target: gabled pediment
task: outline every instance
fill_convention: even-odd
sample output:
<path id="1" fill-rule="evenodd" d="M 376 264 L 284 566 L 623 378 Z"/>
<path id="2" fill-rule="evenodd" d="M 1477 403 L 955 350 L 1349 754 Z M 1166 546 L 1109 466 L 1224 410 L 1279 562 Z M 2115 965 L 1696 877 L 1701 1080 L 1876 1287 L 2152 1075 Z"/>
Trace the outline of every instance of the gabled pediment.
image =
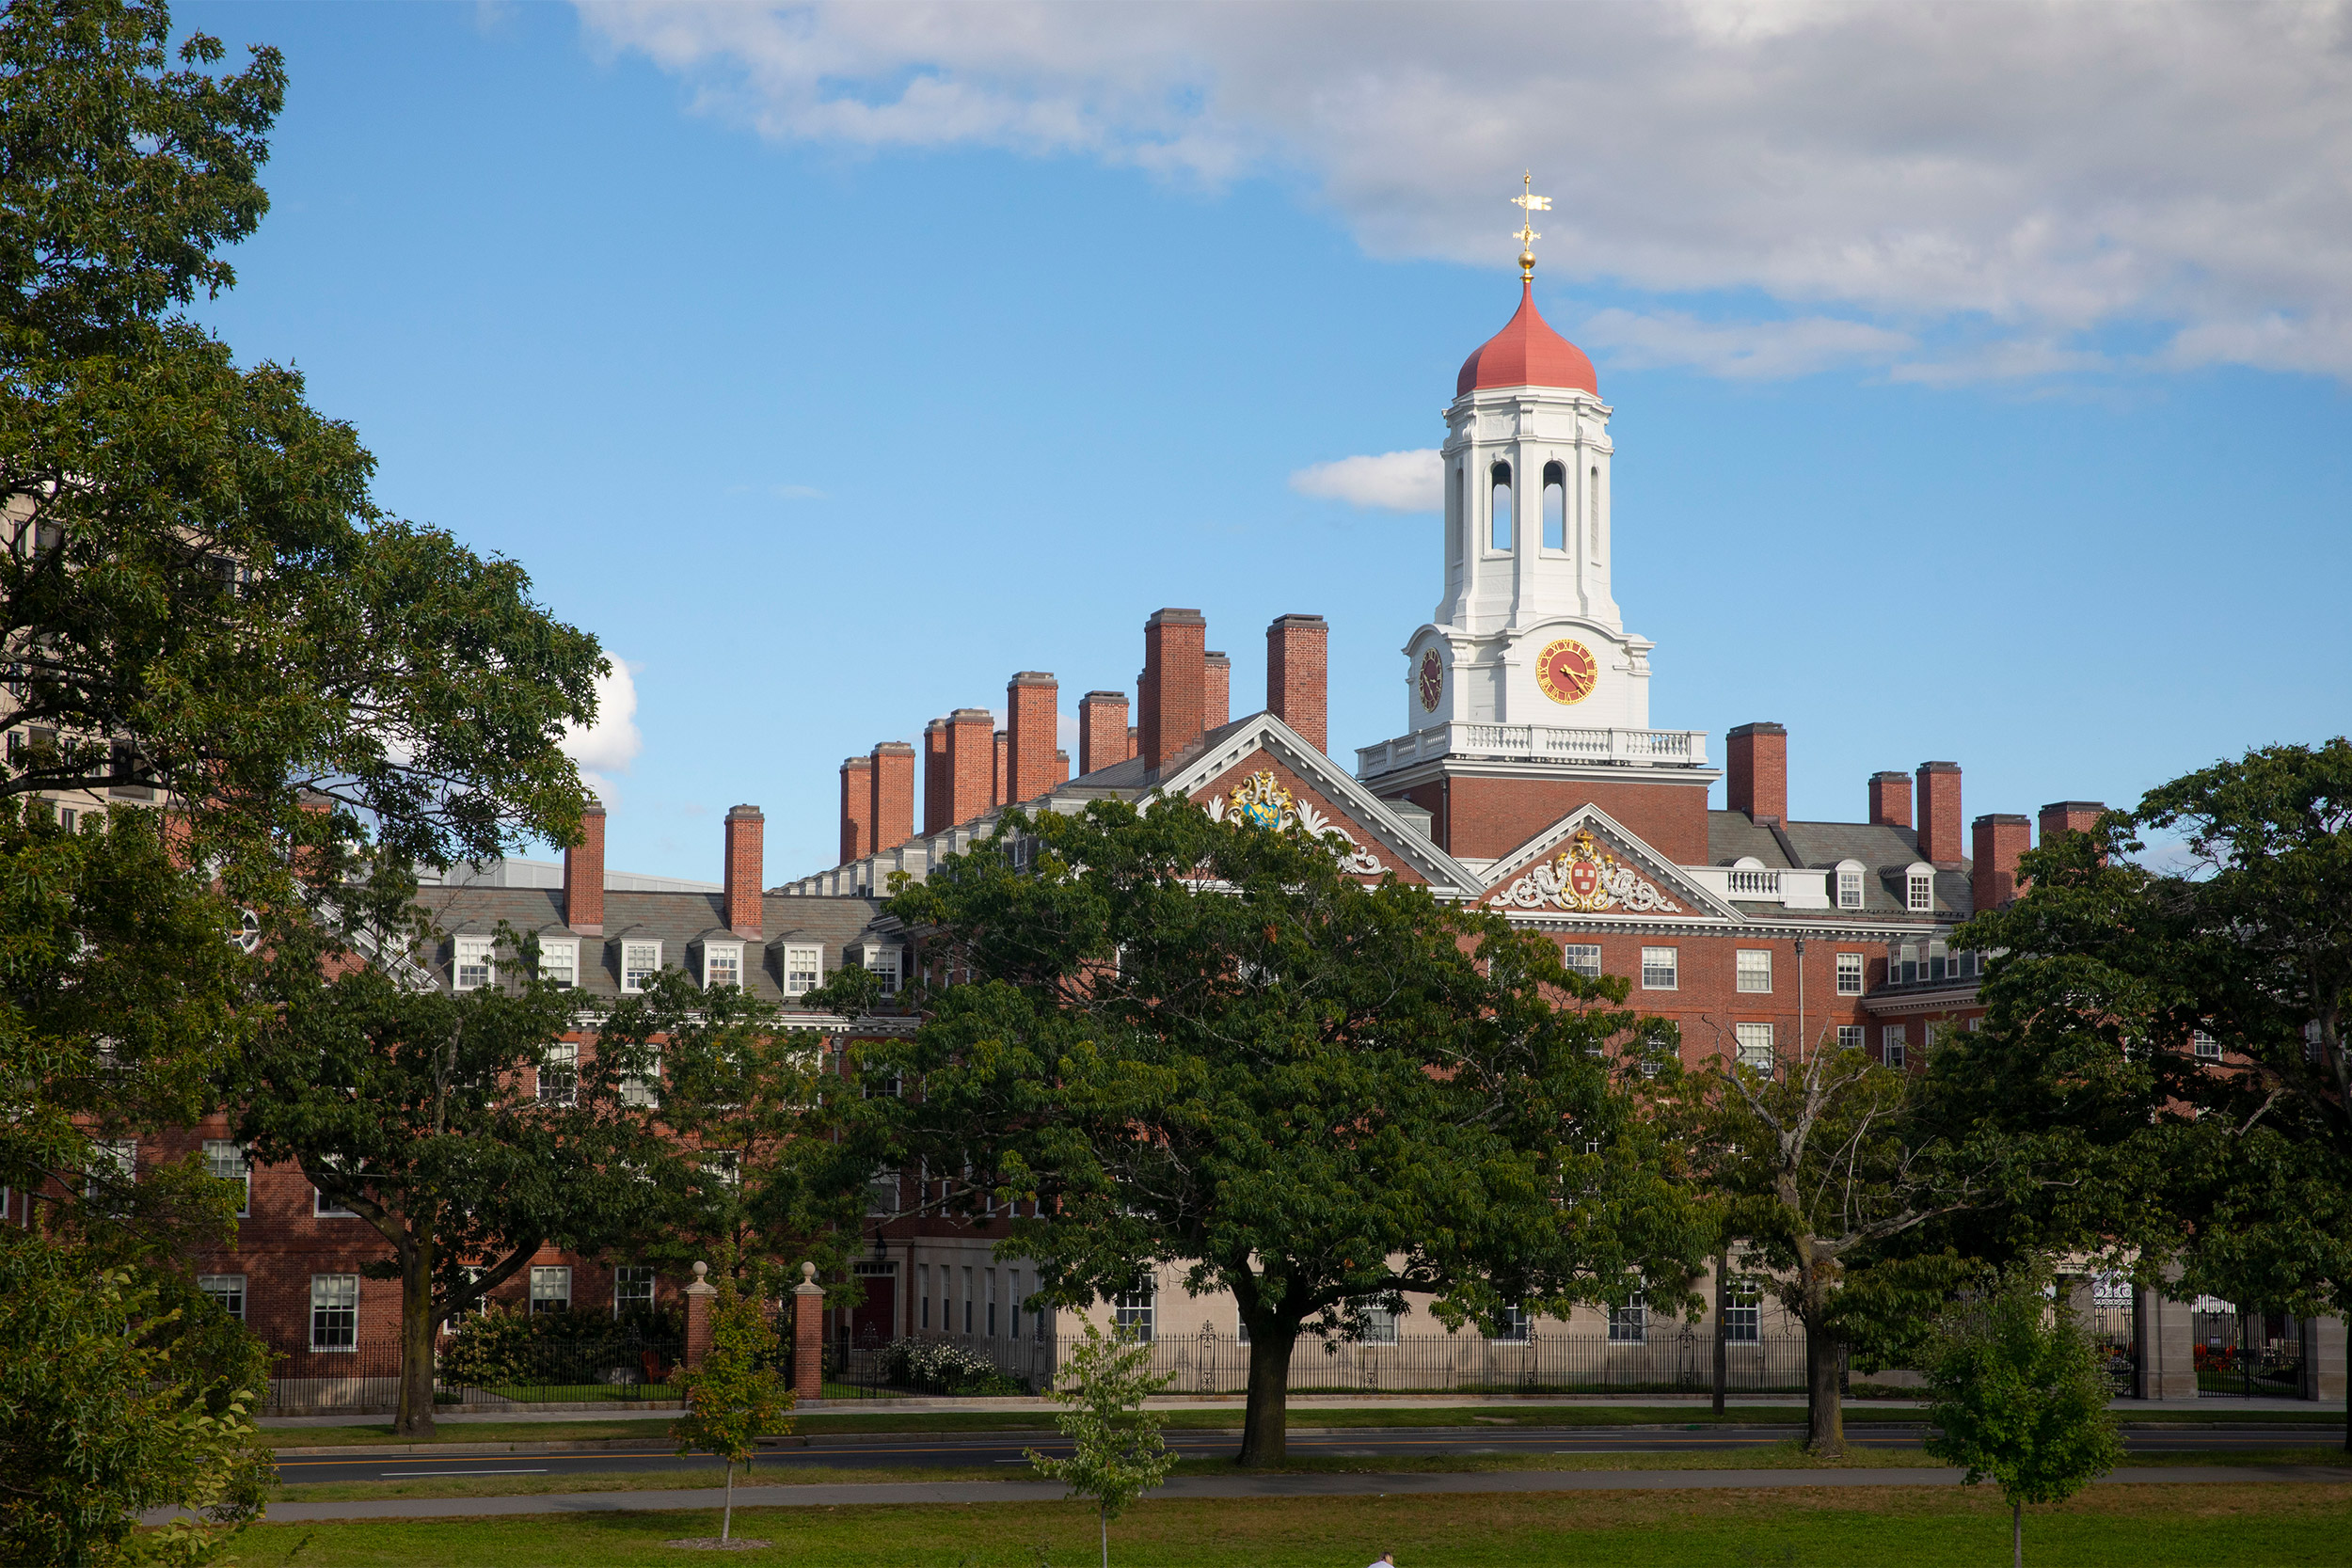
<path id="1" fill-rule="evenodd" d="M 1496 909 L 1731 920 L 1741 919 L 1738 912 L 1596 805 L 1587 803 L 1488 866 L 1484 876 L 1485 902 Z"/>
<path id="2" fill-rule="evenodd" d="M 1354 778 L 1272 713 L 1259 713 L 1226 729 L 1215 742 L 1159 780 L 1159 786 L 1170 795 L 1195 799 L 1213 811 L 1286 809 L 1274 800 L 1253 801 L 1247 779 L 1231 777 L 1256 757 L 1272 760 L 1330 806 L 1329 812 L 1294 797 L 1286 810 L 1310 832 L 1339 832 L 1359 848 L 1352 869 L 1366 876 L 1391 869 L 1406 871 L 1442 895 L 1475 897 L 1482 883 L 1478 876 L 1411 827 Z"/>

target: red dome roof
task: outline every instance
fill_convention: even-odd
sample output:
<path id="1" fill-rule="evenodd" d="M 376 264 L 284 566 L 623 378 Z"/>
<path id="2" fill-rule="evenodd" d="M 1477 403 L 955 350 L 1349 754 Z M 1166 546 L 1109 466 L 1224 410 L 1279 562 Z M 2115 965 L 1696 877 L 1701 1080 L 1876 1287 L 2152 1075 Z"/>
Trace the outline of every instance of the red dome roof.
<path id="1" fill-rule="evenodd" d="M 1596 372 L 1587 356 L 1548 325 L 1532 301 L 1532 282 L 1523 282 L 1522 303 L 1509 323 L 1465 361 L 1457 378 L 1457 396 L 1478 388 L 1531 385 L 1581 389 L 1597 395 Z"/>

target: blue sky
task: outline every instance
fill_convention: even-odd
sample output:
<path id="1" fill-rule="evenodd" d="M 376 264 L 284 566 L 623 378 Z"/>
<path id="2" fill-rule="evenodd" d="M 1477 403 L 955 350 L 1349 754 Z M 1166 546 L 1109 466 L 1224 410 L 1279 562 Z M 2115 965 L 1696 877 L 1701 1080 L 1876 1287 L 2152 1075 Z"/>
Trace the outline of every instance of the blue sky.
<path id="1" fill-rule="evenodd" d="M 353 422 L 379 459 L 379 501 L 526 564 L 545 603 L 628 665 L 637 750 L 613 724 L 582 753 L 609 796 L 612 865 L 715 879 L 726 807 L 764 806 L 771 883 L 834 862 L 838 762 L 959 705 L 999 706 L 1013 670 L 1057 672 L 1068 717 L 1087 689 L 1132 687 L 1151 610 L 1196 605 L 1233 660 L 1236 712 L 1261 705 L 1265 623 L 1289 610 L 1330 618 L 1335 750 L 1403 730 L 1403 642 L 1438 595 L 1435 517 L 1295 491 L 1310 465 L 1436 445 L 1458 362 L 1511 314 L 1518 168 L 1557 192 L 1537 296 L 1552 324 L 1591 349 L 1615 416 L 1615 589 L 1630 628 L 1655 639 L 1652 722 L 1716 731 L 1756 718 L 1788 725 L 1794 816 L 1858 818 L 1869 771 L 1960 760 L 1968 816 L 2083 797 L 2117 802 L 2217 756 L 2346 729 L 2352 516 L 2352 304 L 2328 293 L 2342 218 L 2296 190 L 2250 193 L 2260 221 L 2167 222 L 2244 178 L 2151 193 L 2121 137 L 2097 161 L 2056 118 L 2021 149 L 2013 114 L 1937 122 L 1920 167 L 1969 151 L 1981 212 L 1954 198 L 1924 216 L 1883 194 L 1884 103 L 1796 116 L 1802 83 L 1742 111 L 1797 175 L 1772 201 L 1716 188 L 1724 132 L 1686 147 L 1654 125 L 1566 133 L 1538 82 L 1512 83 L 1442 155 L 1383 162 L 1352 127 L 1441 118 L 1443 88 L 1415 76 L 1366 109 L 1267 74 L 1285 28 L 1347 27 L 1336 8 L 1256 12 L 1273 36 L 1195 28 L 1203 12 L 1136 12 L 1145 40 L 1010 7 L 946 13 L 792 11 L 763 33 L 749 9 L 197 5 L 180 23 L 286 51 L 293 85 L 268 168 L 272 215 L 234 257 L 240 287 L 202 312 L 244 357 L 297 364 L 318 406 Z M 2211 73 L 2243 95 L 2241 148 L 2306 146 L 2303 170 L 2344 167 L 2344 119 L 2269 113 L 2294 92 L 2336 97 L 2273 39 L 2250 38 Z M 1796 46 L 1712 33 L 1623 40 L 1612 90 L 1690 58 Z M 1899 61 L 1916 40 L 1801 39 L 1820 71 L 1854 49 Z M 2121 203 L 2072 238 L 2052 224 L 2110 187 Z M 1420 59 L 1407 37 L 1339 41 Z"/>

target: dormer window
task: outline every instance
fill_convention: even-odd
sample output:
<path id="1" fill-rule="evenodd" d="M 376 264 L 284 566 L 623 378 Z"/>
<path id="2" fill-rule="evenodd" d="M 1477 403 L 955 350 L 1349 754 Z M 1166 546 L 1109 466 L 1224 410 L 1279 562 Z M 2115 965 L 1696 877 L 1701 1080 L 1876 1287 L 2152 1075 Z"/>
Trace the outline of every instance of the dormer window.
<path id="1" fill-rule="evenodd" d="M 1933 909 L 1933 893 L 1934 872 L 1932 867 L 1923 863 L 1915 863 L 1907 869 L 1905 877 L 1905 909 L 1911 912 L 1931 912 Z"/>
<path id="2" fill-rule="evenodd" d="M 822 982 L 822 948 L 817 945 L 787 944 L 783 953 L 783 990 L 787 996 L 799 996 L 818 988 Z"/>
<path id="3" fill-rule="evenodd" d="M 497 977 L 494 952 L 495 939 L 487 936 L 460 936 L 455 938 L 452 975 L 453 989 L 462 991 L 490 986 Z"/>
<path id="4" fill-rule="evenodd" d="M 555 989 L 573 989 L 578 983 L 578 943 L 575 940 L 544 938 L 540 941 L 538 973 L 543 982 Z"/>
<path id="5" fill-rule="evenodd" d="M 642 993 L 661 966 L 661 943 L 657 941 L 625 941 L 621 945 L 621 990 L 626 993 Z"/>
<path id="6" fill-rule="evenodd" d="M 1836 870 L 1836 895 L 1837 907 L 1842 910 L 1858 911 L 1864 907 L 1864 867 L 1860 862 L 1847 861 L 1839 863 Z"/>
<path id="7" fill-rule="evenodd" d="M 863 948 L 859 965 L 880 980 L 880 993 L 885 997 L 895 996 L 899 990 L 901 978 L 900 949 L 894 945 L 872 944 Z"/>
<path id="8" fill-rule="evenodd" d="M 701 945 L 701 985 L 707 990 L 723 985 L 741 986 L 742 948 L 740 943 L 707 942 Z"/>

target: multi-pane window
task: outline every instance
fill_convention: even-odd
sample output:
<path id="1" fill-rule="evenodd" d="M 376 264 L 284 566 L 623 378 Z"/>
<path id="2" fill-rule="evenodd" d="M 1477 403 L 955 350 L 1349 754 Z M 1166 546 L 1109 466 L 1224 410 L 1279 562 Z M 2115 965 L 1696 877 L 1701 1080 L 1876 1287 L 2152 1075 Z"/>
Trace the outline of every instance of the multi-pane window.
<path id="1" fill-rule="evenodd" d="M 530 1269 L 529 1309 L 532 1315 L 568 1311 L 571 1304 L 572 1270 L 567 1266 L 534 1266 Z"/>
<path id="2" fill-rule="evenodd" d="M 624 942 L 622 947 L 621 990 L 626 992 L 642 992 L 661 966 L 661 944 L 658 942 Z"/>
<path id="3" fill-rule="evenodd" d="M 1568 943 L 1563 946 L 1563 966 L 1570 971 L 1589 978 L 1598 978 L 1601 974 L 1601 949 L 1596 944 Z"/>
<path id="4" fill-rule="evenodd" d="M 741 1183 L 740 1151 L 722 1149 L 706 1149 L 700 1154 L 701 1168 L 709 1175 L 713 1184 L 731 1193 L 739 1191 Z"/>
<path id="5" fill-rule="evenodd" d="M 1772 990 L 1772 953 L 1768 950 L 1739 950 L 1736 955 L 1736 990 L 1740 992 L 1768 993 Z"/>
<path id="6" fill-rule="evenodd" d="M 1674 990 L 1678 988 L 1678 949 L 1674 947 L 1645 947 L 1642 951 L 1642 984 L 1645 990 Z"/>
<path id="7" fill-rule="evenodd" d="M 330 1197 L 325 1190 L 314 1186 L 314 1217 L 357 1217 L 356 1212 L 344 1206 L 341 1199 Z"/>
<path id="8" fill-rule="evenodd" d="M 900 1205 L 900 1175 L 895 1166 L 877 1171 L 869 1178 L 867 1212 L 868 1216 L 884 1216 L 898 1214 Z"/>
<path id="9" fill-rule="evenodd" d="M 1933 907 L 1933 879 L 1931 871 L 1912 871 L 1906 877 L 1906 910 L 1915 912 L 1930 912 Z"/>
<path id="10" fill-rule="evenodd" d="M 1760 1070 L 1769 1070 L 1773 1067 L 1774 1050 L 1773 1025 L 1767 1022 L 1735 1023 L 1734 1030 L 1740 1065 Z"/>
<path id="11" fill-rule="evenodd" d="M 1858 953 L 1840 953 L 1836 956 L 1836 992 L 1840 995 L 1862 995 L 1865 989 L 1865 955 Z"/>
<path id="12" fill-rule="evenodd" d="M 2201 1029 L 2192 1032 L 2192 1044 L 2195 1057 L 2201 1061 L 2220 1061 L 2222 1054 L 2221 1047 L 2217 1038 L 2206 1031 Z"/>
<path id="13" fill-rule="evenodd" d="M 312 1351 L 356 1351 L 358 1276 L 352 1274 L 312 1275 L 310 1284 L 311 1304 L 310 1347 Z"/>
<path id="14" fill-rule="evenodd" d="M 705 946 L 703 968 L 703 985 L 707 989 L 722 985 L 741 985 L 741 947 L 734 944 Z"/>
<path id="15" fill-rule="evenodd" d="M 1760 1342 L 1760 1299 L 1757 1291 L 1734 1289 L 1727 1293 L 1723 1318 L 1724 1338 L 1727 1343 L 1751 1344 Z"/>
<path id="16" fill-rule="evenodd" d="M 453 985 L 455 990 L 467 990 L 490 985 L 495 978 L 494 938 L 480 936 L 460 936 L 454 939 L 454 958 L 453 972 Z"/>
<path id="17" fill-rule="evenodd" d="M 249 1215 L 251 1184 L 250 1163 L 244 1147 L 230 1140 L 206 1140 L 202 1146 L 207 1174 L 215 1179 L 237 1183 L 240 1189 L 236 1212 L 241 1218 Z"/>
<path id="18" fill-rule="evenodd" d="M 1121 1293 L 1116 1298 L 1115 1322 L 1117 1327 L 1129 1330 L 1137 1341 L 1150 1342 L 1153 1338 L 1155 1312 L 1155 1288 L 1148 1287 L 1140 1291 Z"/>
<path id="19" fill-rule="evenodd" d="M 896 995 L 900 985 L 900 953 L 897 947 L 874 947 L 866 949 L 864 967 L 878 978 L 880 994 L 886 997 Z"/>
<path id="20" fill-rule="evenodd" d="M 538 973 L 544 982 L 555 988 L 570 989 L 578 985 L 578 942 L 566 940 L 542 940 L 539 950 Z"/>
<path id="21" fill-rule="evenodd" d="M 1609 1341 L 1620 1343 L 1645 1343 L 1646 1337 L 1646 1308 L 1645 1296 L 1637 1292 L 1627 1304 L 1612 1309 L 1608 1336 Z"/>
<path id="22" fill-rule="evenodd" d="M 1903 1068 L 1906 1064 L 1907 1043 L 1907 1025 L 1898 1023 L 1882 1026 L 1882 1052 L 1883 1064 L 1890 1068 Z"/>
<path id="23" fill-rule="evenodd" d="M 658 1103 L 661 1069 L 660 1053 L 650 1053 L 642 1070 L 624 1073 L 620 1085 L 620 1098 L 624 1105 L 635 1108 L 652 1107 Z"/>
<path id="24" fill-rule="evenodd" d="M 613 1309 L 616 1317 L 632 1310 L 652 1308 L 655 1299 L 655 1270 L 649 1266 L 623 1265 L 615 1269 L 613 1284 Z"/>
<path id="25" fill-rule="evenodd" d="M 2319 1021 L 2308 1022 L 2304 1028 L 2304 1053 L 2307 1063 L 2315 1065 L 2321 1061 L 2324 1048 L 2324 1037 Z"/>
<path id="26" fill-rule="evenodd" d="M 578 1087 L 578 1043 L 567 1039 L 548 1042 L 538 1074 L 537 1097 L 544 1103 L 569 1105 L 576 1101 Z"/>
<path id="27" fill-rule="evenodd" d="M 1836 1043 L 1840 1050 L 1860 1050 L 1866 1046 L 1865 1027 L 1861 1025 L 1838 1025 L 1836 1031 Z"/>
<path id="28" fill-rule="evenodd" d="M 1363 1324 L 1363 1342 L 1375 1344 L 1395 1344 L 1399 1338 L 1398 1322 L 1395 1314 L 1384 1307 L 1367 1306 L 1359 1309 Z"/>
<path id="29" fill-rule="evenodd" d="M 1843 910 L 1860 910 L 1863 906 L 1864 892 L 1862 869 L 1854 867 L 1840 867 L 1836 874 L 1836 888 L 1837 907 Z"/>
<path id="30" fill-rule="evenodd" d="M 787 945 L 784 951 L 784 990 L 787 995 L 799 995 L 817 988 L 822 981 L 822 950 L 817 946 Z"/>
<path id="31" fill-rule="evenodd" d="M 197 1287 L 228 1315 L 242 1323 L 246 1315 L 246 1275 L 199 1275 L 197 1278 Z"/>
<path id="32" fill-rule="evenodd" d="M 1498 1342 L 1525 1343 L 1531 1337 L 1533 1318 L 1518 1305 L 1500 1308 L 1492 1331 L 1486 1337 Z"/>

